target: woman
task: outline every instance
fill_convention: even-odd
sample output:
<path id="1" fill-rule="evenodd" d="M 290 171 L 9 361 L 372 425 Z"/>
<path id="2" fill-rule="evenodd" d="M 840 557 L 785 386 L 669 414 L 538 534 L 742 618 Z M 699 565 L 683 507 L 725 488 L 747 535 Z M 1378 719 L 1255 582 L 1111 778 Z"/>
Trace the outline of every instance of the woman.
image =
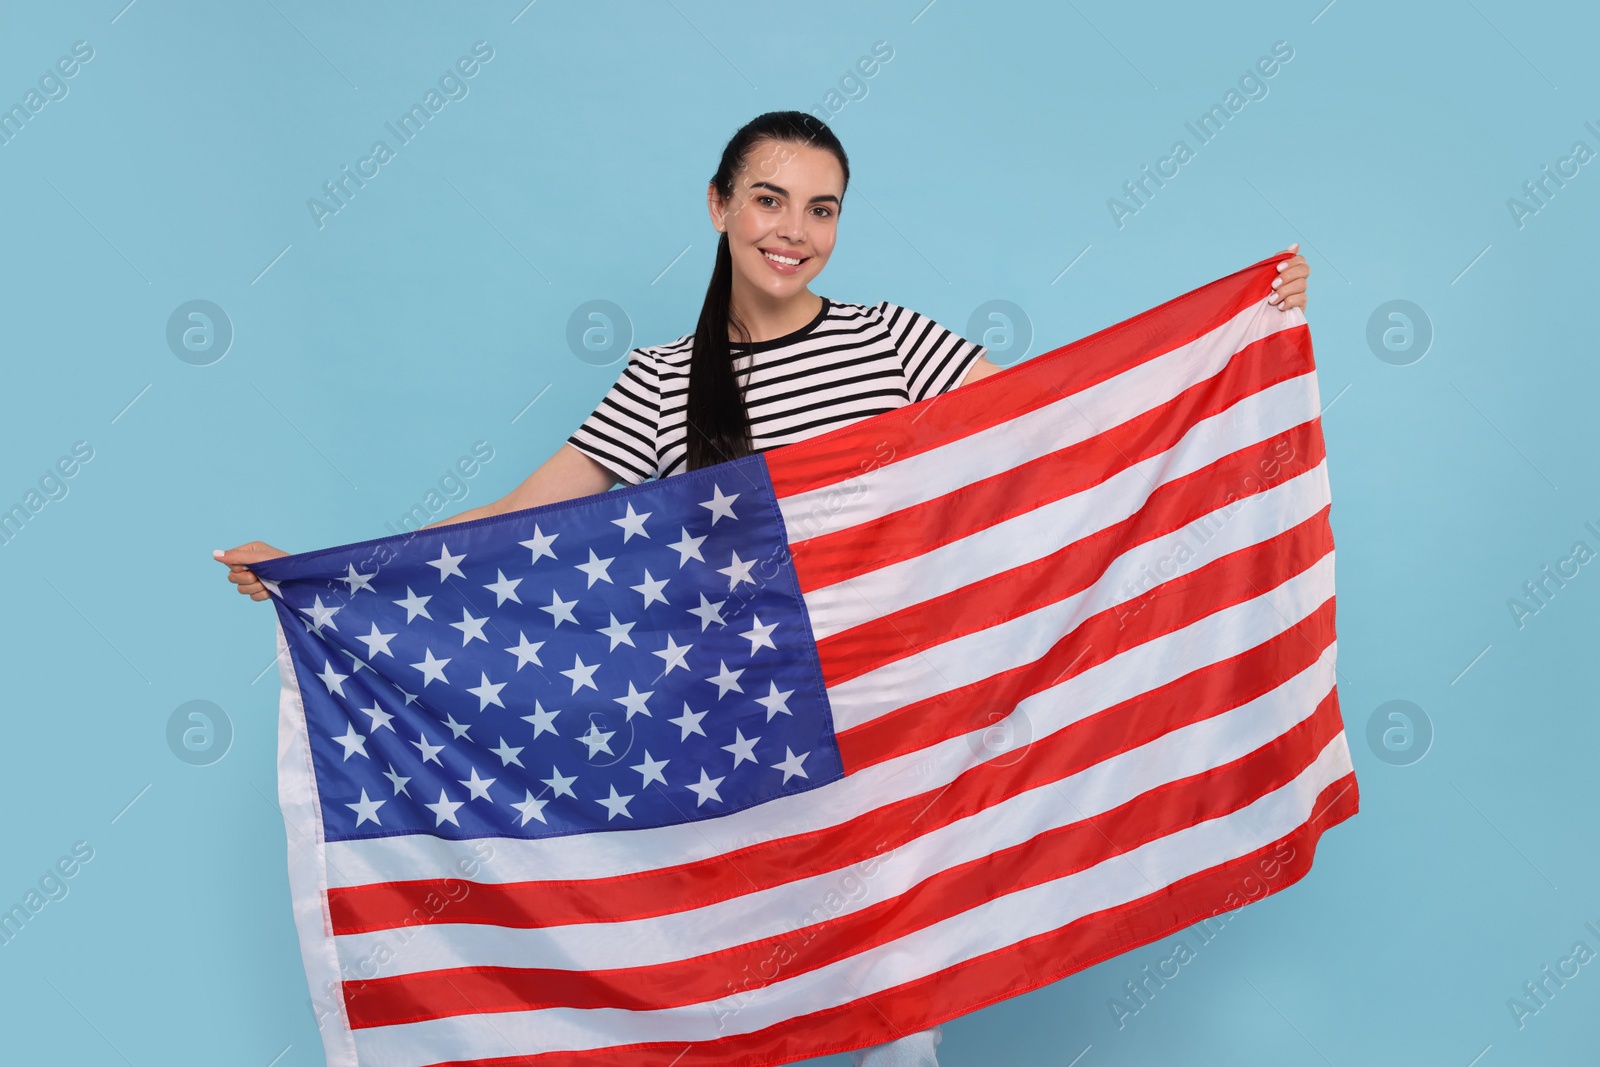
<path id="1" fill-rule="evenodd" d="M 733 134 L 706 192 L 711 221 L 720 234 L 712 277 L 695 332 L 669 344 L 634 350 L 614 387 L 560 449 L 505 497 L 430 525 L 437 526 L 482 518 L 606 491 L 619 481 L 631 485 L 763 451 L 941 393 L 1002 370 L 985 358 L 985 350 L 918 313 L 884 301 L 874 306 L 832 302 L 808 289 L 832 254 L 849 171 L 845 151 L 827 125 L 805 112 L 783 111 L 760 115 Z M 941 1028 L 937 1027 L 852 1054 L 858 1067 L 933 1065 Z M 216 553 L 241 593 L 259 601 L 269 596 L 248 565 L 286 554 L 259 541 Z M 1296 254 L 1280 264 L 1272 300 L 1279 308 L 1304 307 L 1308 265 Z"/>

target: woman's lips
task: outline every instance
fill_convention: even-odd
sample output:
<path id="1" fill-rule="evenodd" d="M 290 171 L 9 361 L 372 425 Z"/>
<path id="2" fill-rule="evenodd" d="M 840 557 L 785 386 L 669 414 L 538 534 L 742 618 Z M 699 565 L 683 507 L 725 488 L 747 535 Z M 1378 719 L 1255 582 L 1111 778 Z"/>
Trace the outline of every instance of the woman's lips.
<path id="1" fill-rule="evenodd" d="M 798 263 L 789 264 L 777 261 L 766 250 L 758 249 L 764 261 L 775 271 L 781 274 L 790 275 L 798 273 L 805 260 L 811 257 L 798 256 L 791 253 L 779 252 L 775 253 L 790 259 L 799 259 Z"/>

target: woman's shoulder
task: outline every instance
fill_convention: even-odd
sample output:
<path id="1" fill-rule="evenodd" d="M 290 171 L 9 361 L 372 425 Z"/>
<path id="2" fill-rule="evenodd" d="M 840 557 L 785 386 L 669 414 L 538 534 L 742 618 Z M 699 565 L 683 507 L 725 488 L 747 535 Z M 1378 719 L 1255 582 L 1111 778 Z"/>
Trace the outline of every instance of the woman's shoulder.
<path id="1" fill-rule="evenodd" d="M 635 347 L 629 353 L 629 364 L 638 364 L 658 374 L 679 369 L 687 370 L 695 334 L 689 333 L 675 340 L 656 345 Z"/>

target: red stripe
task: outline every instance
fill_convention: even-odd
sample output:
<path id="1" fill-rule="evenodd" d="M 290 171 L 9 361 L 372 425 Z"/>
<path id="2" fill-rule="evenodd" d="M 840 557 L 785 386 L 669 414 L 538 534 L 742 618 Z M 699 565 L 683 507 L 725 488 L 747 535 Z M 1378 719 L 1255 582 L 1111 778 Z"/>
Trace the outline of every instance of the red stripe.
<path id="1" fill-rule="evenodd" d="M 1319 609 L 1280 634 L 1233 657 L 1205 667 L 1086 718 L 1030 745 L 1024 763 L 985 762 L 967 771 L 941 791 L 922 794 L 884 805 L 868 826 L 863 819 L 755 845 L 703 860 L 617 878 L 484 884 L 468 883 L 469 892 L 458 900 L 461 883 L 424 880 L 335 888 L 328 891 L 329 912 L 335 935 L 367 932 L 432 920 L 433 910 L 423 906 L 429 895 L 450 890 L 449 921 L 529 928 L 641 918 L 687 910 L 873 858 L 911 839 L 1027 789 L 1075 772 L 1189 723 L 1196 722 L 1258 697 L 1310 666 L 1334 638 L 1334 600 L 1330 597 Z M 1060 648 L 1026 692 L 1016 691 L 1008 708 L 1030 692 L 1047 687 L 1071 662 Z M 1159 600 L 1150 611 L 1151 627 L 1167 626 L 1186 596 Z M 1291 530 L 1273 540 L 1279 553 L 1294 553 L 1293 543 L 1317 536 L 1316 527 Z"/>
<path id="2" fill-rule="evenodd" d="M 765 453 L 774 490 L 779 498 L 837 483 L 842 473 L 857 471 L 862 456 L 886 456 L 896 460 L 931 449 L 1002 423 L 1112 377 L 1200 337 L 1267 296 L 1281 256 L 1265 260 L 1072 343 L 1024 361 L 970 385 Z M 960 404 L 944 403 L 953 393 L 964 398 Z"/>
<path id="3" fill-rule="evenodd" d="M 1057 500 L 1088 490 L 1135 464 L 1169 450 L 1196 424 L 1265 389 L 1313 370 L 1309 332 L 1300 328 L 1274 334 L 1245 347 L 1217 374 L 1194 384 L 1172 399 L 1102 433 L 969 484 L 947 494 L 847 528 L 803 540 L 796 539 L 804 518 L 791 522 L 789 532 L 795 568 L 802 592 L 833 585 L 881 567 L 910 559 Z"/>
<path id="4" fill-rule="evenodd" d="M 1108 661 L 1125 650 L 1181 629 L 1211 614 L 1260 595 L 1260 575 L 1271 574 L 1280 582 L 1299 574 L 1325 556 L 1333 546 L 1326 505 L 1318 513 L 1270 539 L 1222 556 L 1195 570 L 1151 589 L 1148 593 L 1090 617 L 1062 639 L 1043 657 L 964 686 L 904 705 L 836 736 L 847 773 L 995 724 L 1001 709 L 1010 709 L 1033 694 Z"/>
<path id="5" fill-rule="evenodd" d="M 542 968 L 460 967 L 343 983 L 352 1029 L 391 1025 L 462 1015 L 564 1007 L 651 1010 L 714 1001 L 728 994 L 729 976 L 755 976 L 744 988 L 758 988 L 841 960 L 970 910 L 999 897 L 1068 876 L 1195 824 L 1229 815 L 1295 778 L 1342 729 L 1336 693 L 1332 688 L 1311 715 L 1252 752 L 1217 767 L 1158 786 L 1096 817 L 1042 832 L 1025 842 L 939 872 L 899 895 L 859 911 L 792 932 L 692 958 L 656 965 L 591 971 Z"/>
<path id="6" fill-rule="evenodd" d="M 1296 829 L 1252 853 L 1202 871 L 1138 900 L 1082 918 L 1060 928 L 903 985 L 750 1033 L 697 1043 L 658 1042 L 532 1055 L 451 1061 L 431 1067 L 655 1067 L 769 1067 L 876 1044 L 935 1025 L 1051 983 L 1110 958 L 1203 923 L 1213 937 L 1225 920 L 1216 917 L 1293 885 L 1310 870 L 1322 832 L 1359 812 L 1359 793 L 1353 771 L 1327 786 L 1319 795 L 1310 818 Z"/>
<path id="7" fill-rule="evenodd" d="M 1313 420 L 1232 453 L 1192 473 L 1157 486 L 1135 513 L 1042 557 L 862 623 L 819 640 L 817 646 L 825 684 L 831 687 L 912 655 L 1047 606 L 1090 587 L 1113 560 L 1135 546 L 1170 535 L 1238 499 L 1251 497 L 1314 467 L 1323 458 L 1321 437 Z M 945 510 L 958 514 L 966 507 L 960 500 L 942 503 Z M 859 549 L 870 556 L 876 547 L 864 544 Z M 1289 459 L 1282 459 L 1283 449 L 1291 449 Z"/>

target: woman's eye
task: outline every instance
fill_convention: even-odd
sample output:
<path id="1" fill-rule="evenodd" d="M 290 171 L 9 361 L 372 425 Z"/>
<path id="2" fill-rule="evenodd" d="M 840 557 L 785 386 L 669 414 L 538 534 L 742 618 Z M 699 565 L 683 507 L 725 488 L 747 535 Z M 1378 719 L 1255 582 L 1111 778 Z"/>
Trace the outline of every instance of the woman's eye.
<path id="1" fill-rule="evenodd" d="M 775 198 L 769 195 L 763 195 L 758 198 L 758 202 L 772 201 L 773 203 L 777 203 L 776 202 Z"/>
<path id="2" fill-rule="evenodd" d="M 820 217 L 826 218 L 832 216 L 832 210 L 825 207 L 818 207 L 816 210 L 822 213 Z"/>

